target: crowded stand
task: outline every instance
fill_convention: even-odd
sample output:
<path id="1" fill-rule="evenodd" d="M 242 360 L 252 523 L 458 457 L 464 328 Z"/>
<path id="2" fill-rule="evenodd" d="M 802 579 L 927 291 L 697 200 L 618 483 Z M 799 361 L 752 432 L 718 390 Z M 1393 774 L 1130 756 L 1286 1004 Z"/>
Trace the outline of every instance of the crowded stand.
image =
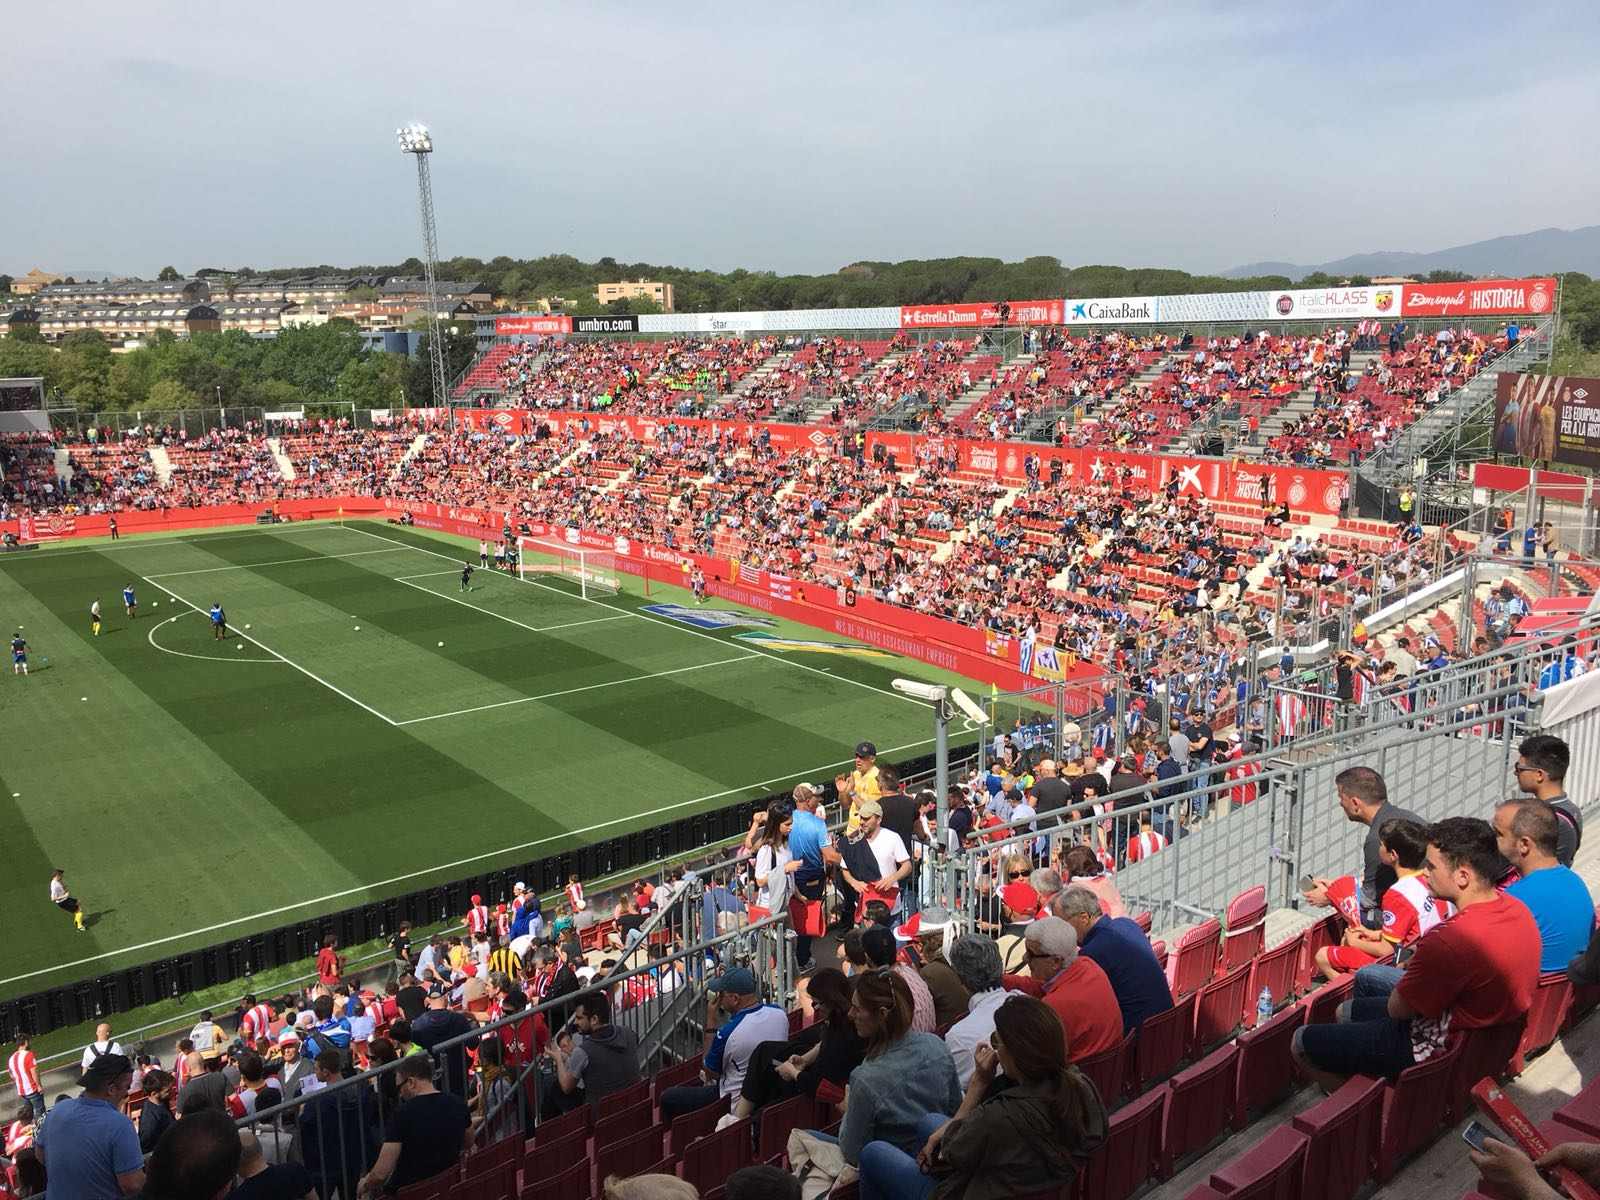
<path id="1" fill-rule="evenodd" d="M 1372 353 L 1361 370 L 1351 369 L 1352 340 L 1342 328 L 1329 338 L 1315 339 L 1290 366 L 1313 397 L 1313 411 L 1295 420 L 1267 443 L 1265 460 L 1307 465 L 1332 464 L 1362 458 L 1381 450 L 1423 413 L 1469 381 L 1508 349 L 1508 336 L 1504 331 L 1491 338 L 1470 329 L 1442 328 L 1431 334 L 1420 332 L 1403 341 L 1403 331 L 1391 330 L 1386 352 Z"/>
<path id="2" fill-rule="evenodd" d="M 8 1063 L 19 1100 L 5 1137 L 5 1168 L 12 1195 L 94 1194 L 97 1186 L 161 1196 L 172 1174 L 208 1164 L 222 1181 L 266 1175 L 276 1194 L 551 1200 L 598 1197 L 1103 1197 L 1120 1200 L 1204 1162 L 1211 1188 L 1344 1200 L 1395 1179 L 1408 1162 L 1470 1113 L 1478 1080 L 1519 1077 L 1600 1004 L 1600 941 L 1582 853 L 1583 813 L 1564 791 L 1573 753 L 1560 738 L 1535 734 L 1518 743 L 1510 797 L 1483 812 L 1422 820 L 1371 766 L 1346 767 L 1318 803 L 1362 828 L 1347 841 L 1348 873 L 1301 880 L 1300 919 L 1288 936 L 1268 921 L 1265 887 L 1246 888 L 1217 916 L 1161 932 L 1121 880 L 1184 835 L 1185 787 L 1162 788 L 1230 761 L 1210 730 L 1173 731 L 1154 758 L 1051 760 L 1048 739 L 1024 729 L 998 734 L 994 759 L 955 781 L 941 826 L 931 791 L 913 791 L 869 741 L 825 791 L 804 783 L 757 815 L 733 858 L 604 891 L 576 879 L 544 899 L 517 882 L 506 901 L 475 894 L 452 925 L 428 935 L 401 924 L 376 971 L 353 972 L 330 936 L 318 956 L 318 982 L 285 995 L 244 995 L 231 1012 L 205 1011 L 175 1047 L 123 1044 L 105 1022 L 82 1054 L 79 1098 L 47 1098 L 26 1036 Z M 1492 1145 L 1470 1153 L 1497 1196 L 1554 1197 L 1523 1155 Z M 669 1009 L 678 993 L 697 1003 L 664 1019 L 688 1024 L 696 1051 L 650 1058 L 635 1016 Z M 1542 1130 L 1552 1145 L 1590 1143 L 1600 1085 L 1566 1099 Z M 753 934 L 779 912 L 797 935 L 775 943 L 781 962 Z M 1140 805 L 1138 833 L 1123 839 L 1100 816 Z M 1248 807 L 1253 789 L 1194 784 Z M 948 891 L 935 865 L 948 862 L 963 886 Z M 1592 1172 L 1587 1150 L 1557 1158 Z M 1226 801 L 1194 822 L 1228 821 Z M 1181 737 L 1187 761 L 1170 770 Z"/>
<path id="3" fill-rule="evenodd" d="M 1058 462 L 1022 454 L 1019 478 L 998 480 L 962 471 L 949 440 L 920 440 L 908 462 L 843 432 L 822 446 L 780 450 L 765 426 L 662 425 L 647 443 L 620 427 L 538 426 L 532 434 L 396 423 L 363 430 L 332 421 L 267 437 L 257 428 L 193 436 L 156 428 L 62 446 L 38 438 L 8 440 L 5 479 L 13 507 L 26 490 L 38 513 L 170 509 L 352 493 L 512 511 L 527 521 L 644 539 L 671 549 L 727 558 L 1039 644 L 1120 671 L 1147 688 L 1181 669 L 1192 702 L 1237 683 L 1248 643 L 1307 643 L 1343 610 L 1362 615 L 1382 598 L 1452 567 L 1471 547 L 1410 524 L 1303 520 L 1278 501 L 1255 505 L 1180 496 L 1176 478 L 1155 495 L 1145 495 L 1124 467 L 1100 481 L 1065 481 Z M 54 478 L 54 458 L 64 448 L 75 467 L 70 485 Z M 161 485 L 151 453 L 159 448 L 171 463 L 170 482 Z M 1226 655 L 1230 668 L 1195 674 Z"/>

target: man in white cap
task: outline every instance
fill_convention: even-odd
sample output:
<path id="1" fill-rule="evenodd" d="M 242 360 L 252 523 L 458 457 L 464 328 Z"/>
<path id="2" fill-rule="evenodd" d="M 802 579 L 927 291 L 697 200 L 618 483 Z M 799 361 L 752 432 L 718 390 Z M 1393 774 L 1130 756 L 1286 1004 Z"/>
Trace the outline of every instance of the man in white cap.
<path id="1" fill-rule="evenodd" d="M 912 944 L 908 951 L 914 959 L 920 976 L 932 995 L 936 1028 L 946 1028 L 967 1014 L 970 993 L 944 957 L 944 948 L 959 934 L 959 926 L 946 908 L 931 905 L 894 930 L 897 941 Z"/>
<path id="2" fill-rule="evenodd" d="M 277 1036 L 282 1065 L 279 1074 L 282 1096 L 286 1101 L 296 1097 L 307 1080 L 314 1078 L 313 1063 L 302 1054 L 302 1038 L 294 1028 L 286 1028 Z"/>

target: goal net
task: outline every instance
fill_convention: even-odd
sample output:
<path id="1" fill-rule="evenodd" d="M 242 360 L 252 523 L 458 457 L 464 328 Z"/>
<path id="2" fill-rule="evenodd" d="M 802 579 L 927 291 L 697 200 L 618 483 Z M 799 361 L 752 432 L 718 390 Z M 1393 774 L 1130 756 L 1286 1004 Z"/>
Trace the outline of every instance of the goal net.
<path id="1" fill-rule="evenodd" d="M 614 555 L 610 552 L 571 546 L 558 541 L 528 538 L 519 538 L 517 575 L 524 580 L 556 576 L 573 582 L 583 597 L 615 594 L 619 587 Z"/>

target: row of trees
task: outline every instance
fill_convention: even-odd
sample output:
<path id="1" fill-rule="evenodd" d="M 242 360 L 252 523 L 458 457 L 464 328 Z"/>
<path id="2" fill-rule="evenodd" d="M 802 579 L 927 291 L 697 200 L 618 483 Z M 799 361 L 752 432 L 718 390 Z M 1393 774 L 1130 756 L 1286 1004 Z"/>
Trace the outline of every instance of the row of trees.
<path id="1" fill-rule="evenodd" d="M 562 297 L 568 312 L 599 308 L 592 295 L 598 284 L 642 278 L 673 284 L 676 310 L 685 312 L 875 306 L 1005 299 L 1162 294 L 1274 289 L 1299 285 L 1310 287 L 1343 282 L 1317 272 L 1297 282 L 1285 276 L 1232 279 L 1161 268 L 1128 268 L 1104 265 L 1065 267 L 1056 257 L 1038 256 L 1011 264 L 997 258 L 959 257 L 893 263 L 862 261 L 828 275 L 785 275 L 761 271 L 715 272 L 640 262 L 622 263 L 608 256 L 589 263 L 570 255 L 549 255 L 531 259 L 455 257 L 440 264 L 441 278 L 481 281 L 509 306 Z M 315 274 L 422 274 L 422 262 L 412 257 L 397 265 L 340 267 L 327 264 L 279 269 L 258 273 L 275 279 Z M 1468 277 L 1455 272 L 1437 272 L 1428 278 L 1446 282 Z M 653 311 L 651 303 L 636 301 L 620 306 L 636 312 Z M 219 268 L 205 268 L 201 274 L 223 274 Z"/>
<path id="2" fill-rule="evenodd" d="M 117 355 L 97 333 L 72 333 L 57 346 L 43 344 L 35 327 L 25 327 L 0 341 L 0 376 L 43 376 L 50 404 L 75 408 L 80 412 L 164 411 L 223 405 L 257 407 L 274 410 L 350 404 L 359 409 L 431 404 L 426 341 L 418 358 L 365 350 L 355 324 L 337 319 L 322 326 L 288 329 L 266 341 L 241 332 L 203 333 L 182 340 L 163 330 L 141 348 Z M 469 332 L 447 335 L 447 358 L 452 378 L 472 360 L 475 342 Z"/>

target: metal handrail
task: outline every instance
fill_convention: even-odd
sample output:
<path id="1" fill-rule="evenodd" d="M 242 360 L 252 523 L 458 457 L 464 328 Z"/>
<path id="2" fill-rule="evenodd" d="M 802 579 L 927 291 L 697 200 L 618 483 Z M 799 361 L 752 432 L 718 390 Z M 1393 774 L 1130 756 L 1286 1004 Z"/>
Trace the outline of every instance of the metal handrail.
<path id="1" fill-rule="evenodd" d="M 675 953 L 664 958 L 497 1019 L 429 1049 L 436 1081 L 448 1075 L 447 1059 L 476 1047 L 481 1039 L 543 1015 L 562 1014 L 578 1001 L 602 992 L 613 993 L 633 980 L 658 980 L 664 970 L 681 971 L 681 976 L 666 995 L 694 994 L 704 988 L 708 963 L 754 962 L 758 985 L 765 981 L 774 994 L 786 1000 L 794 977 L 786 955 L 771 955 L 765 943 L 775 941 L 781 947 L 788 914 L 780 913 Z M 278 1131 L 308 1105 L 325 1096 L 334 1096 L 353 1088 L 373 1086 L 399 1069 L 401 1059 L 344 1078 L 312 1093 L 292 1098 L 238 1120 L 241 1129 Z M 662 1007 L 660 991 L 629 1008 L 613 1005 L 614 1023 L 637 1032 L 655 1008 Z M 525 1096 L 528 1071 L 522 1072 L 513 1095 Z M 553 1037 L 561 1032 L 561 1025 L 550 1029 Z M 491 1129 L 494 1123 L 486 1118 L 484 1126 Z M 534 1069 L 538 1062 L 520 1065 Z"/>

